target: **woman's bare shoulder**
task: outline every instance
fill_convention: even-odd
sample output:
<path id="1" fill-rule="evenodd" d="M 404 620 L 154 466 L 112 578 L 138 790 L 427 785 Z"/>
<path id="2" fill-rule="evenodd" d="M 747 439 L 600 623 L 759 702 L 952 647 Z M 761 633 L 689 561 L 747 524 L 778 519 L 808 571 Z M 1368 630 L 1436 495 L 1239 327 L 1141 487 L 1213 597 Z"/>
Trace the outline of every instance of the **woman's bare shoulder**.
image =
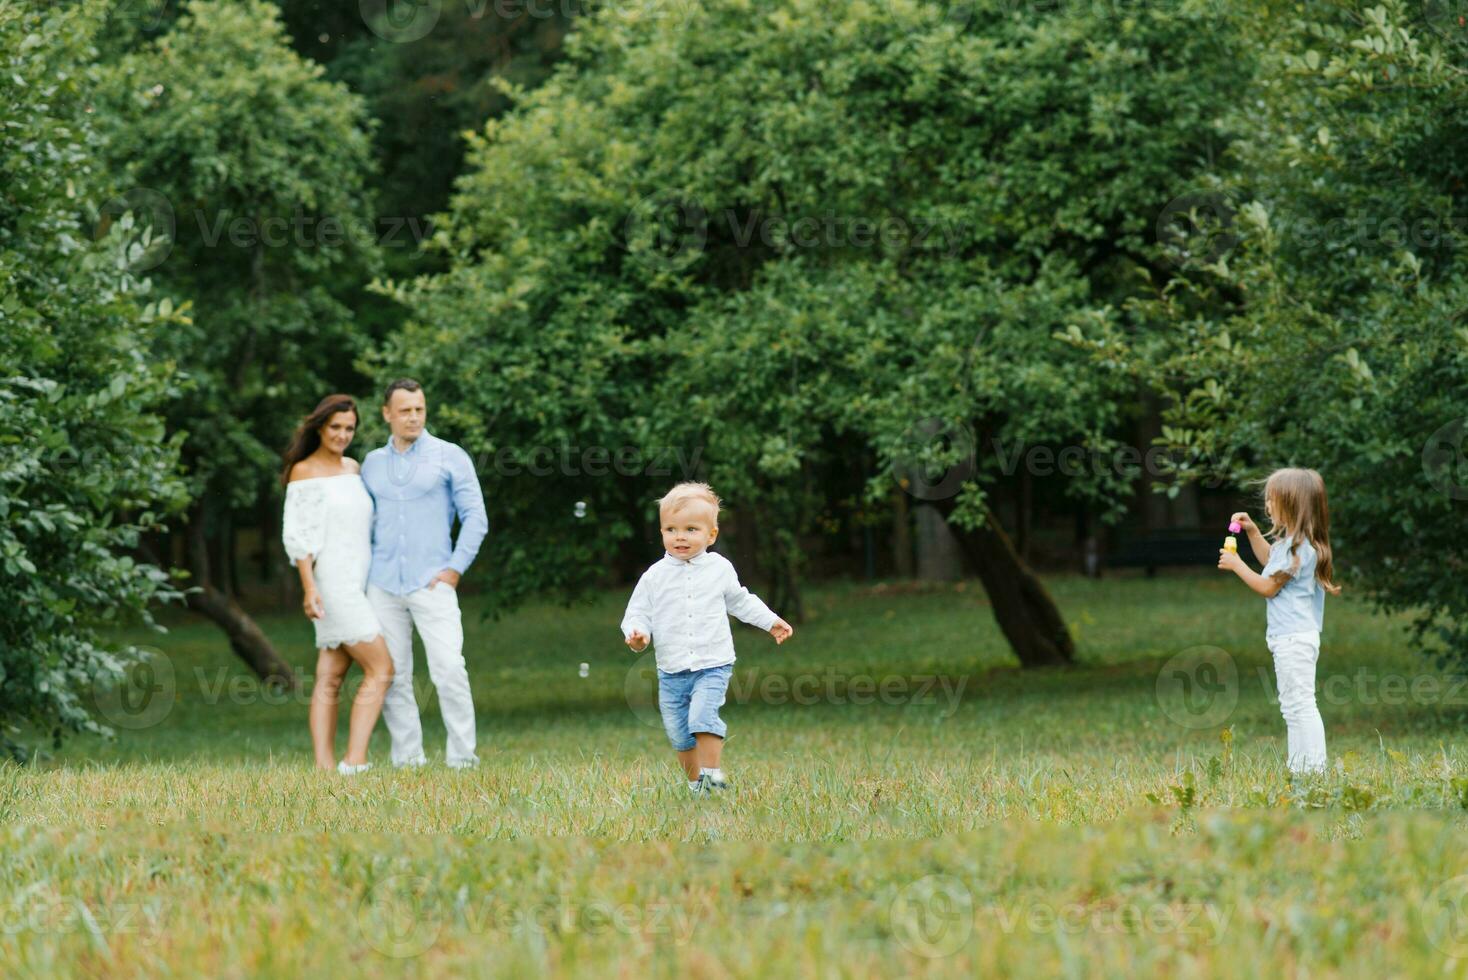
<path id="1" fill-rule="evenodd" d="M 360 465 L 355 459 L 343 456 L 340 468 L 333 469 L 327 464 L 313 457 L 298 461 L 291 468 L 287 482 L 293 483 L 305 480 L 346 475 L 355 475 L 360 473 Z"/>
<path id="2" fill-rule="evenodd" d="M 288 476 L 288 484 L 325 475 L 321 470 L 320 464 L 310 458 L 308 458 L 297 462 L 292 466 Z"/>

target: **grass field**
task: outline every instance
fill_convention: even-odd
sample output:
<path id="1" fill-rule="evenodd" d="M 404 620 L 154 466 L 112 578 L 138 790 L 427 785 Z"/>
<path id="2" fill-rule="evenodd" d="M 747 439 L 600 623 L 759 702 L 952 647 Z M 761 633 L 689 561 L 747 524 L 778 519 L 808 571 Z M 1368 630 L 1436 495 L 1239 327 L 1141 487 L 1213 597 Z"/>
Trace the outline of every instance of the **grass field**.
<path id="1" fill-rule="evenodd" d="M 475 772 L 389 770 L 385 732 L 373 740 L 374 771 L 350 780 L 312 770 L 303 694 L 274 697 L 234 667 L 217 631 L 184 618 L 164 637 L 137 636 L 160 651 L 130 692 L 101 692 L 100 705 L 123 725 L 115 742 L 75 740 L 34 768 L 0 768 L 0 969 L 7 975 L 325 975 L 348 969 L 396 975 L 575 973 L 702 976 L 827 975 L 1462 975 L 1468 964 L 1468 762 L 1462 737 L 1468 689 L 1407 651 L 1403 626 L 1348 600 L 1330 602 L 1318 687 L 1333 763 L 1325 778 L 1290 782 L 1263 634 L 1263 605 L 1222 576 L 1050 581 L 1079 644 L 1076 668 L 1022 673 L 1009 657 L 977 586 L 821 588 L 809 597 L 810 617 L 786 646 L 737 628 L 740 659 L 727 706 L 729 795 L 692 799 L 654 715 L 650 663 L 619 644 L 620 593 L 566 609 L 544 605 L 483 624 L 466 598 L 467 651 L 477 704 L 482 766 Z M 262 617 L 262 624 L 310 683 L 310 627 L 296 616 Z M 421 659 L 418 684 L 429 748 L 442 755 L 442 731 Z"/>

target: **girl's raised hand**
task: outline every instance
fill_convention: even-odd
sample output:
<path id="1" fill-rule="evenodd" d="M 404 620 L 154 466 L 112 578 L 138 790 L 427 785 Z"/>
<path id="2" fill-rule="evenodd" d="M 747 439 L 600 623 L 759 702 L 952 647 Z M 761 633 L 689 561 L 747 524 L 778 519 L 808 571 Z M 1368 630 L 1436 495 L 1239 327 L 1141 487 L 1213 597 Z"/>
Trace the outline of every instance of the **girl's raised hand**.
<path id="1" fill-rule="evenodd" d="M 1237 522 L 1245 533 L 1248 533 L 1256 530 L 1256 526 L 1250 517 L 1247 512 L 1235 512 L 1231 517 L 1231 522 Z"/>

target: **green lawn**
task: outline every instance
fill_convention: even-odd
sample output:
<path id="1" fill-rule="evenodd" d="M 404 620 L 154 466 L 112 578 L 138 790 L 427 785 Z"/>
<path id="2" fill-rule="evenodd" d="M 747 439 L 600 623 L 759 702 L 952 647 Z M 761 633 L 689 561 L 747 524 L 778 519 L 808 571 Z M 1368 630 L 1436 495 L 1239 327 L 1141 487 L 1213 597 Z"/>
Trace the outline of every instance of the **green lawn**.
<path id="1" fill-rule="evenodd" d="M 166 636 L 136 637 L 161 651 L 130 697 L 103 696 L 102 705 L 128 727 L 110 744 L 76 739 L 38 767 L 0 769 L 0 812 L 7 828 L 0 873 L 0 965 L 6 974 L 326 974 L 345 968 L 428 976 L 446 969 L 492 976 L 581 972 L 698 976 L 960 974 L 1166 975 L 1461 974 L 1468 944 L 1468 856 L 1461 847 L 1468 782 L 1462 731 L 1468 691 L 1407 651 L 1403 626 L 1348 600 L 1330 601 L 1319 683 L 1333 772 L 1299 785 L 1284 776 L 1284 736 L 1263 641 L 1263 607 L 1229 578 L 1203 576 L 1049 581 L 1080 645 L 1079 667 L 1022 673 L 1013 662 L 974 583 L 927 588 L 829 586 L 810 595 L 808 620 L 786 646 L 736 628 L 740 659 L 724 715 L 731 728 L 724 762 L 735 788 L 723 798 L 690 798 L 651 706 L 651 664 L 619 643 L 620 593 L 567 609 L 543 605 L 485 624 L 467 599 L 468 652 L 484 763 L 476 772 L 388 770 L 385 731 L 373 741 L 374 771 L 349 781 L 311 769 L 304 696 L 271 697 L 234 666 L 218 632 L 184 618 Z M 297 616 L 264 616 L 261 624 L 306 676 L 314 659 L 308 624 Z M 442 730 L 420 658 L 419 688 L 430 754 L 442 755 Z"/>

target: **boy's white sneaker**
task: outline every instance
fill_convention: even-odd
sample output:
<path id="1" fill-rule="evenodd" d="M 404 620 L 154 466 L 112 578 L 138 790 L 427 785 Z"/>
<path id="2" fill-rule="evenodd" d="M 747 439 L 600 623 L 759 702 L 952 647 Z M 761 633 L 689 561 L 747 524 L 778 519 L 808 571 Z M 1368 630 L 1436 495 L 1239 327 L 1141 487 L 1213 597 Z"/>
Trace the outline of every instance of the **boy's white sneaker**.
<path id="1" fill-rule="evenodd" d="M 700 783 L 708 790 L 723 790 L 728 789 L 728 783 L 724 776 L 721 769 L 705 769 L 701 772 L 700 779 Z"/>

